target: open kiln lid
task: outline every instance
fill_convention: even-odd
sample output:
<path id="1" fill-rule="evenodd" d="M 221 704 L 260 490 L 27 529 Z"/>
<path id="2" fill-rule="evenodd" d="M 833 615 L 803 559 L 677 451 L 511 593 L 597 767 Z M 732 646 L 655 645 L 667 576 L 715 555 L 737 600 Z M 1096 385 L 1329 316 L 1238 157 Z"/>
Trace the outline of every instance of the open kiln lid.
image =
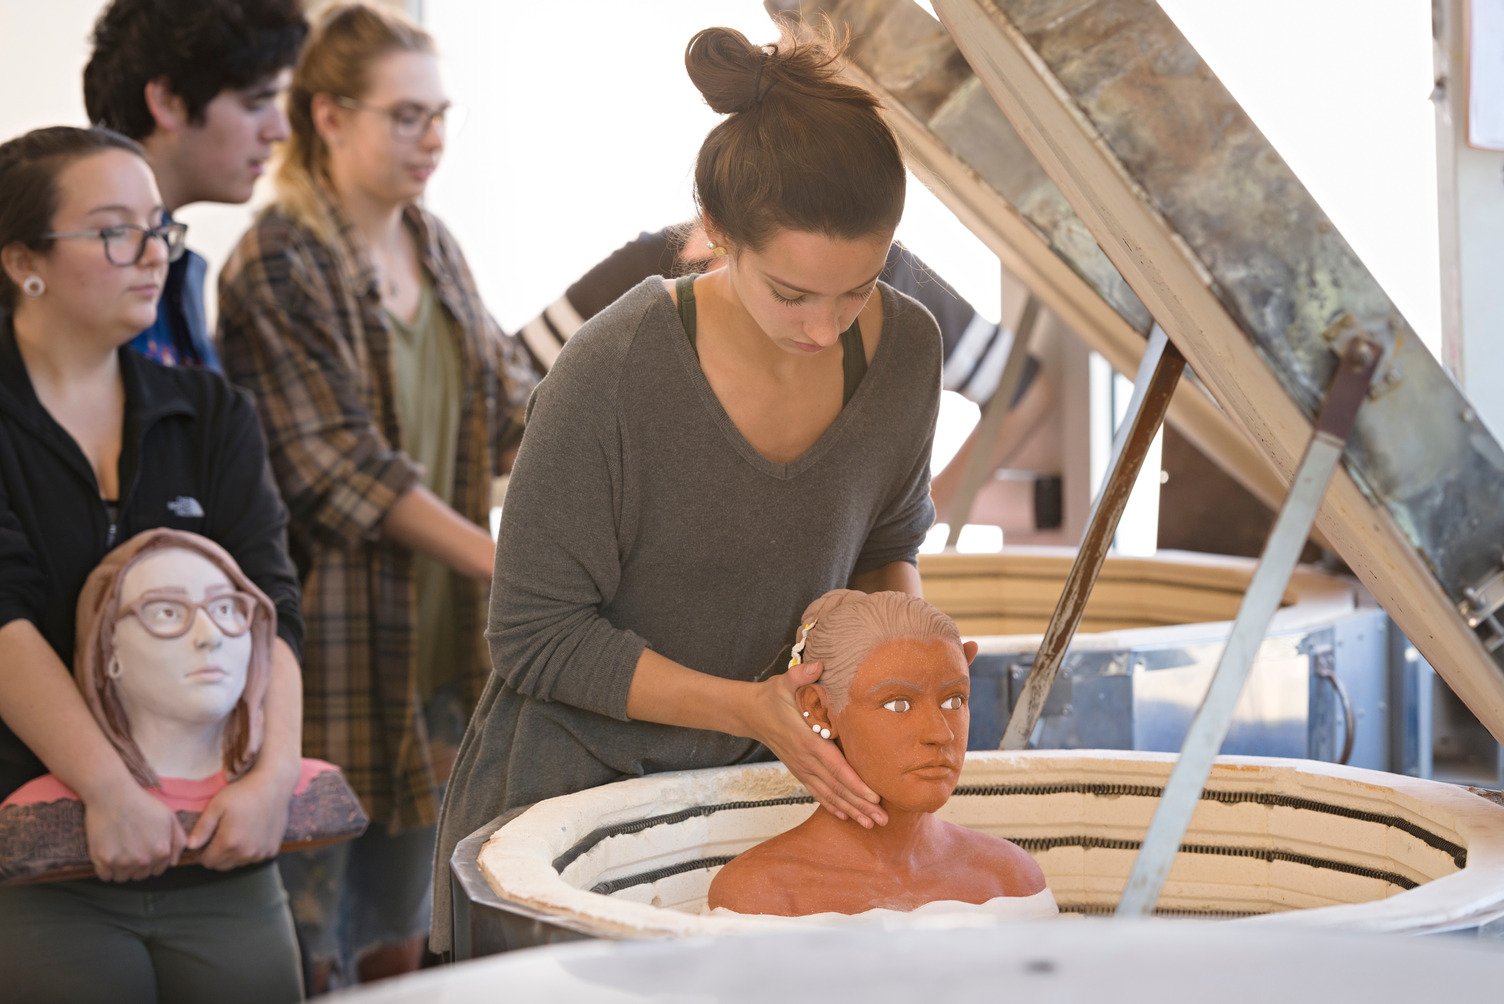
<path id="1" fill-rule="evenodd" d="M 1186 357 L 1201 382 L 1287 482 L 1298 464 L 1337 360 L 1333 346 L 1357 332 L 1384 346 L 1384 359 L 1318 517 L 1318 527 L 1401 628 L 1495 737 L 1504 742 L 1504 626 L 1493 615 L 1504 603 L 1504 453 L 1458 389 L 1280 157 L 1154 0 L 932 0 L 949 37 L 909 0 L 808 0 L 799 5 L 806 18 L 826 14 L 855 35 L 849 56 L 856 74 L 879 91 L 911 155 L 921 145 L 931 167 L 948 156 L 960 164 L 938 195 L 991 244 L 1040 242 L 1125 323 L 1141 330 L 1139 300 Z M 1106 277 L 1097 258 L 1070 245 L 1060 212 L 1038 213 L 1051 191 L 1062 196 L 1116 270 Z M 1031 286 L 1050 277 L 1036 246 L 1027 253 Z"/>

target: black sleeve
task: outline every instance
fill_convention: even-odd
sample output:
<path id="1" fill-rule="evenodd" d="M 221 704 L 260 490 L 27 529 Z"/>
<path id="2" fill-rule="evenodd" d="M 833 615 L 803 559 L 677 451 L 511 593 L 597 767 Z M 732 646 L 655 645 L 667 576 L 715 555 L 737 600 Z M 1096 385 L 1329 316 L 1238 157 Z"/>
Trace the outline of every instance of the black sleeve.
<path id="1" fill-rule="evenodd" d="M 535 371 L 541 376 L 549 371 L 563 346 L 583 324 L 645 279 L 654 275 L 670 277 L 682 271 L 678 258 L 686 226 L 680 225 L 643 233 L 595 265 L 569 287 L 563 295 L 520 329 L 517 336 L 526 351 Z"/>
<path id="2" fill-rule="evenodd" d="M 944 389 L 957 392 L 980 405 L 985 405 L 996 389 L 1002 360 L 997 354 L 1006 355 L 1006 345 L 998 346 L 999 339 L 1012 340 L 1013 332 L 986 319 L 948 283 L 913 253 L 895 242 L 889 253 L 881 278 L 891 286 L 919 301 L 934 317 L 940 329 L 944 362 Z M 1031 355 L 1010 406 L 1015 405 L 1039 370 L 1039 361 Z"/>
<path id="3" fill-rule="evenodd" d="M 567 289 L 566 297 L 583 320 L 588 320 L 643 280 L 653 275 L 672 276 L 675 270 L 677 255 L 681 242 L 677 227 L 669 227 L 651 233 L 645 232 L 595 265 Z"/>
<path id="4" fill-rule="evenodd" d="M 41 630 L 47 594 L 46 583 L 41 563 L 37 559 L 19 518 L 11 507 L 4 480 L 0 478 L 0 627 L 19 619 L 29 620 Z"/>

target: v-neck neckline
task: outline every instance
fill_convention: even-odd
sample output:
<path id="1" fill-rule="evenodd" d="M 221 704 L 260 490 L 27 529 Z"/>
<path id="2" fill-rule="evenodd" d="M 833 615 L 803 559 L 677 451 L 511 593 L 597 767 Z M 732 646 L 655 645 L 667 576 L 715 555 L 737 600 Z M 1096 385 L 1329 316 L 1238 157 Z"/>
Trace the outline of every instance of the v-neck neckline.
<path id="1" fill-rule="evenodd" d="M 780 480 L 792 480 L 818 463 L 847 427 L 855 421 L 854 414 L 866 407 L 866 402 L 874 393 L 872 386 L 879 382 L 884 372 L 883 362 L 889 354 L 886 349 L 891 336 L 895 304 L 890 292 L 880 282 L 877 287 L 882 300 L 883 314 L 878 343 L 866 372 L 851 398 L 811 446 L 791 461 L 780 462 L 769 459 L 748 441 L 732 419 L 709 382 L 680 319 L 676 304 L 661 280 L 655 280 L 661 304 L 669 311 L 676 337 L 671 338 L 671 350 L 682 365 L 702 405 L 732 447 L 750 466 L 769 477 Z"/>

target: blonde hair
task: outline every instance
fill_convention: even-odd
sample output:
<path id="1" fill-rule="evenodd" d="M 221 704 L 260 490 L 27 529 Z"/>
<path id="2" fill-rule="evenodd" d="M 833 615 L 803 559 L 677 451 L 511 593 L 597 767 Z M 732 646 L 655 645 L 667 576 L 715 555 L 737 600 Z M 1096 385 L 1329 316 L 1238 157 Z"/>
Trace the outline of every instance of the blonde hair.
<path id="1" fill-rule="evenodd" d="M 860 667 L 880 645 L 902 639 L 922 641 L 937 638 L 962 647 L 959 629 L 951 618 L 918 596 L 900 592 L 867 593 L 848 589 L 836 589 L 824 594 L 806 609 L 800 621 L 801 625 L 811 624 L 802 655 L 802 661 L 823 663 L 823 672 L 818 682 L 825 687 L 832 712 L 839 713 L 847 703 L 850 687 Z"/>
<path id="2" fill-rule="evenodd" d="M 369 68 L 382 57 L 395 52 L 436 53 L 433 36 L 399 12 L 361 2 L 335 4 L 326 9 L 314 27 L 296 65 L 288 95 L 289 138 L 281 145 L 274 171 L 276 207 L 326 240 L 333 238 L 334 223 L 327 214 L 319 189 L 329 184 L 328 149 L 314 124 L 312 108 L 314 96 L 321 94 L 358 100 L 369 90 Z"/>

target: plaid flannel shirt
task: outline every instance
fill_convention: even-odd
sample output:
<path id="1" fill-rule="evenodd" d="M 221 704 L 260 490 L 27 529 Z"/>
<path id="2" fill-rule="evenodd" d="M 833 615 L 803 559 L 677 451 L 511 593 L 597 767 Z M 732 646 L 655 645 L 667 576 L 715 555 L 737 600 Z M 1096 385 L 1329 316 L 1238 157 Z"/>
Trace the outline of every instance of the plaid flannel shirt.
<path id="1" fill-rule="evenodd" d="M 414 584 L 410 551 L 382 539 L 379 526 L 394 500 L 418 482 L 419 470 L 404 452 L 394 404 L 391 335 L 383 314 L 374 266 L 356 233 L 325 193 L 324 201 L 338 234 L 330 244 L 275 207 L 263 214 L 238 245 L 220 276 L 218 333 L 227 375 L 256 398 L 276 479 L 290 511 L 290 547 L 303 579 L 304 645 L 304 753 L 341 765 L 373 821 L 395 831 L 432 823 L 437 817 L 440 777 L 430 753 L 416 681 Z M 503 471 L 503 455 L 521 438 L 525 405 L 535 379 L 515 338 L 503 334 L 485 309 L 458 244 L 436 218 L 412 205 L 403 215 L 441 302 L 462 329 L 461 359 L 467 384 L 460 410 L 453 506 L 462 516 L 487 527 L 493 478 Z M 460 577 L 460 620 L 474 656 L 457 671 L 472 709 L 490 669 L 484 636 L 486 585 Z"/>

